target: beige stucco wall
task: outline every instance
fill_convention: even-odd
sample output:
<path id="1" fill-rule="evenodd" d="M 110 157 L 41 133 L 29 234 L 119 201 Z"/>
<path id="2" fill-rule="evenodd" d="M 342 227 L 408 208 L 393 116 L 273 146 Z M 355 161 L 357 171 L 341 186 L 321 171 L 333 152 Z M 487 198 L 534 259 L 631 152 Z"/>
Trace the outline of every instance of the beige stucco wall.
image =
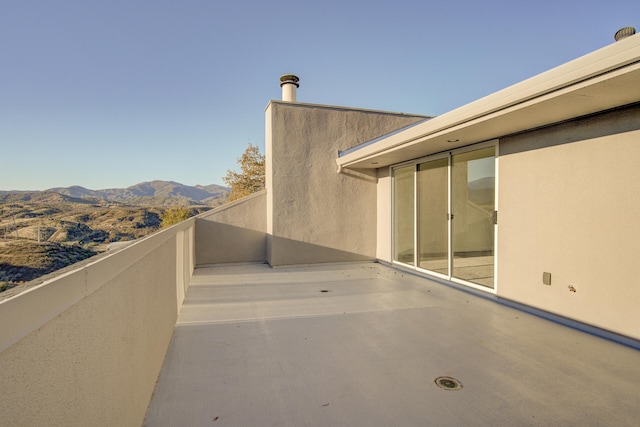
<path id="1" fill-rule="evenodd" d="M 364 260 L 373 260 L 376 256 L 376 177 L 350 172 L 337 175 L 335 161 L 339 150 L 345 150 L 423 119 L 419 116 L 307 104 L 272 101 L 266 109 L 267 205 L 267 260 L 273 266 L 281 265 Z"/>
<path id="2" fill-rule="evenodd" d="M 246 262 L 266 262 L 266 190 L 264 190 L 199 215 L 196 219 L 196 233 L 198 237 L 195 242 L 196 258 L 197 265 Z"/>
<path id="3" fill-rule="evenodd" d="M 6 426 L 136 426 L 142 424 L 177 318 L 177 313 L 193 270 L 193 240 L 194 220 L 191 219 L 142 240 L 69 273 L 62 275 L 0 303 L 0 387 L 2 394 L 0 401 L 1 425 Z"/>
<path id="4" fill-rule="evenodd" d="M 498 295 L 516 301 L 640 340 L 640 323 L 638 313 L 640 268 L 637 260 L 640 249 L 640 106 L 532 132 L 500 140 L 499 174 L 498 275 Z M 542 284 L 543 271 L 552 273 L 552 286 Z M 571 293 L 568 286 L 573 286 L 576 291 Z"/>
<path id="5" fill-rule="evenodd" d="M 497 252 L 497 296 L 636 339 L 640 339 L 640 323 L 637 318 L 640 289 L 637 285 L 640 269 L 635 262 L 640 249 L 640 105 L 500 139 L 497 182 L 499 214 Z M 388 168 L 378 170 L 377 206 L 377 258 L 391 263 L 391 181 Z M 542 283 L 543 272 L 552 272 L 552 286 L 547 286 Z"/>
<path id="6" fill-rule="evenodd" d="M 392 252 L 391 243 L 391 209 L 392 197 L 390 168 L 382 168 L 377 170 L 377 176 L 378 180 L 377 189 L 377 216 L 376 220 L 377 226 L 376 257 L 378 260 L 391 263 Z"/>

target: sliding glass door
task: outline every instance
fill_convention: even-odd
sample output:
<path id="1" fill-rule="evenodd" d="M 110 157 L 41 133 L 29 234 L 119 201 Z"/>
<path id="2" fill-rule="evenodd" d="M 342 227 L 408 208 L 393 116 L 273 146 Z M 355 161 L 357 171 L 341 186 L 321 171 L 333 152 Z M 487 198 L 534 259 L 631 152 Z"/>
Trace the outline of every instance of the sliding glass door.
<path id="1" fill-rule="evenodd" d="M 495 201 L 495 147 L 458 154 L 452 156 L 452 188 L 451 192 L 452 202 L 452 249 L 453 277 L 488 287 L 493 289 L 494 279 L 494 223 Z"/>
<path id="2" fill-rule="evenodd" d="M 414 246 L 414 177 L 415 165 L 395 168 L 393 171 L 393 194 L 394 200 L 393 209 L 393 260 L 410 265 L 414 265 L 414 259 L 415 255 Z"/>
<path id="3" fill-rule="evenodd" d="M 417 188 L 418 216 L 417 227 L 419 254 L 418 267 L 445 275 L 449 275 L 448 258 L 449 247 L 448 226 L 448 157 L 418 164 L 417 169 Z"/>
<path id="4" fill-rule="evenodd" d="M 393 169 L 393 260 L 446 278 L 489 288 L 494 288 L 495 245 L 494 240 L 496 216 L 495 199 L 495 145 L 486 148 L 454 152 L 419 161 Z"/>

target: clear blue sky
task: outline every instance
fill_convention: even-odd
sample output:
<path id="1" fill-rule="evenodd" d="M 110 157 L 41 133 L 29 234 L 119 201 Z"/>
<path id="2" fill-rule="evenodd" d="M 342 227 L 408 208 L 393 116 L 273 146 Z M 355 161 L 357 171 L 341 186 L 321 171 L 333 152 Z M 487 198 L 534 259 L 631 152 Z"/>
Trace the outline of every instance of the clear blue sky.
<path id="1" fill-rule="evenodd" d="M 264 151 L 264 109 L 270 99 L 280 99 L 279 75 L 293 73 L 302 78 L 297 100 L 303 102 L 438 115 L 611 43 L 615 32 L 626 25 L 640 29 L 640 0 L 556 0 L 552 1 L 486 0 L 303 1 L 215 0 L 2 0 L 0 8 L 0 190 L 41 190 L 53 187 L 79 185 L 92 189 L 124 187 L 156 179 L 171 180 L 190 185 L 221 184 L 227 169 L 237 169 L 236 161 L 250 141 Z"/>

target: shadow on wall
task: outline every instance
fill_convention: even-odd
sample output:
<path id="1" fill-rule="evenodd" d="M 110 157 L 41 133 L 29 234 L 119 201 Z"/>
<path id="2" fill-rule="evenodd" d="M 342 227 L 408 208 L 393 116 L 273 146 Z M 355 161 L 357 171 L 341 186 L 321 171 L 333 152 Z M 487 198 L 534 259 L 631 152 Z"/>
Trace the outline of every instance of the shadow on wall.
<path id="1" fill-rule="evenodd" d="M 267 260 L 272 267 L 302 264 L 332 263 L 339 262 L 366 262 L 375 261 L 375 257 L 369 256 L 308 243 L 277 236 L 267 236 L 267 242 L 269 258 Z"/>
<path id="2" fill-rule="evenodd" d="M 196 265 L 250 262 L 266 262 L 266 233 L 241 227 L 234 226 L 218 222 L 197 218 L 195 228 L 195 251 Z"/>
<path id="3" fill-rule="evenodd" d="M 374 257 L 368 256 L 285 238 L 276 236 L 270 236 L 263 232 L 197 218 L 195 227 L 196 231 L 195 248 L 197 266 L 216 264 L 252 262 L 267 262 L 272 266 L 342 262 L 375 261 Z"/>
<path id="4" fill-rule="evenodd" d="M 500 151 L 500 157 L 522 152 L 578 142 L 634 131 L 640 129 L 638 118 L 640 111 L 640 103 L 605 113 L 586 117 L 566 123 L 562 123 L 544 128 L 507 137 L 501 138 Z"/>

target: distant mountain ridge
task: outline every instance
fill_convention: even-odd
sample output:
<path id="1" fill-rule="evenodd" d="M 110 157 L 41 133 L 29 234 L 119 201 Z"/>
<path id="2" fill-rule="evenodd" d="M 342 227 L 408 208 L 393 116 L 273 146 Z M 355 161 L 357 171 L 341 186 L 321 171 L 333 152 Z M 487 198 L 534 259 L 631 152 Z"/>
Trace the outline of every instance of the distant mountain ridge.
<path id="1" fill-rule="evenodd" d="M 149 182 L 144 182 L 125 188 L 114 188 L 99 190 L 88 189 L 81 186 L 59 187 L 49 189 L 42 192 L 23 192 L 1 191 L 0 194 L 25 193 L 56 193 L 78 199 L 104 200 L 109 202 L 126 203 L 141 205 L 164 205 L 177 204 L 192 205 L 197 204 L 215 206 L 224 203 L 228 196 L 229 188 L 214 184 L 203 186 L 190 186 L 171 181 L 154 180 Z"/>

